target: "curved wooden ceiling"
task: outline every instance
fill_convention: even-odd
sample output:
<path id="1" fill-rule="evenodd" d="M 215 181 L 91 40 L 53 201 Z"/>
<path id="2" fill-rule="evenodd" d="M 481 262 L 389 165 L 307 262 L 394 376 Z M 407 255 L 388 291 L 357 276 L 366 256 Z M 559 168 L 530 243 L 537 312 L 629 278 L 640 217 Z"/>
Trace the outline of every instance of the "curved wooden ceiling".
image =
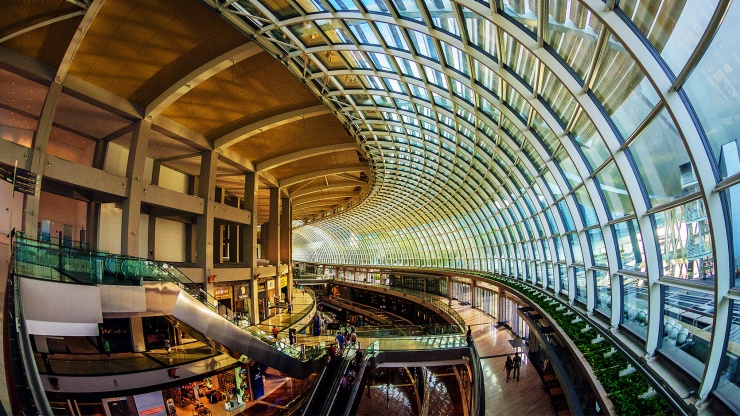
<path id="1" fill-rule="evenodd" d="M 99 140 L 109 140 L 127 147 L 130 134 L 125 127 L 140 118 L 152 116 L 154 127 L 148 154 L 164 166 L 189 175 L 198 175 L 199 169 L 198 152 L 210 148 L 221 152 L 217 185 L 233 196 L 243 197 L 243 171 L 259 170 L 264 185 L 274 186 L 290 179 L 289 187 L 281 187 L 286 194 L 312 189 L 302 195 L 303 200 L 323 193 L 321 204 L 296 211 L 295 219 L 313 218 L 357 200 L 367 189 L 369 168 L 358 172 L 357 165 L 367 166 L 354 139 L 322 103 L 278 61 L 255 45 L 205 4 L 196 0 L 180 0 L 175 8 L 171 3 L 140 0 L 103 2 L 77 46 L 72 44 L 88 6 L 84 1 L 59 1 L 13 2 L 3 6 L 0 23 L 0 67 L 7 70 L 0 78 L 4 85 L 33 82 L 48 85 L 50 81 L 9 63 L 10 55 L 30 58 L 42 68 L 35 73 L 54 74 L 61 65 L 67 50 L 76 46 L 76 51 L 69 65 L 60 106 L 55 116 L 52 145 L 74 147 L 83 151 Z M 14 118 L 37 120 L 45 94 L 31 94 L 25 108 L 9 99 L 0 109 Z M 266 220 L 267 198 L 260 198 L 259 222 Z M 76 155 L 77 163 L 85 163 L 90 157 Z M 109 97 L 103 106 L 95 94 Z"/>

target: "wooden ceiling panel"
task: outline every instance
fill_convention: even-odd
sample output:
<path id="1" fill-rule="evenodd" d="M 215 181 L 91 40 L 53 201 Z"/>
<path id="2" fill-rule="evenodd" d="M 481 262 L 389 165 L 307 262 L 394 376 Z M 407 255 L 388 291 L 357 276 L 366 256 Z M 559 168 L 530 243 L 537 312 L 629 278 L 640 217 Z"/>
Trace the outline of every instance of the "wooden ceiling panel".
<path id="1" fill-rule="evenodd" d="M 306 158 L 276 168 L 269 171 L 270 174 L 274 176 L 279 180 L 308 172 L 321 170 L 343 165 L 351 165 L 360 163 L 356 150 L 337 152 Z"/>
<path id="2" fill-rule="evenodd" d="M 56 68 L 60 65 L 69 44 L 83 17 L 78 16 L 40 27 L 12 38 L 2 43 L 2 47 L 7 48 Z M 69 2 L 62 0 L 50 0 L 46 1 L 3 1 L 0 16 L 0 39 L 36 25 L 83 9 Z"/>
<path id="3" fill-rule="evenodd" d="M 87 33 L 70 68 L 70 73 L 100 87 L 143 106 L 149 103 L 174 83 L 201 65 L 248 40 L 205 5 L 196 0 L 183 0 L 176 2 L 166 2 L 142 0 L 110 1 L 104 4 Z"/>
<path id="4" fill-rule="evenodd" d="M 334 115 L 327 114 L 293 122 L 267 130 L 233 145 L 230 149 L 251 160 L 258 162 L 264 161 L 280 155 L 325 145 L 344 143 L 354 143 L 355 139 L 348 134 L 344 127 Z"/>
<path id="5" fill-rule="evenodd" d="M 238 63 L 203 82 L 184 95 L 166 110 L 162 114 L 210 138 L 215 139 L 257 121 L 287 112 L 321 104 L 319 100 L 280 63 L 264 51 Z"/>

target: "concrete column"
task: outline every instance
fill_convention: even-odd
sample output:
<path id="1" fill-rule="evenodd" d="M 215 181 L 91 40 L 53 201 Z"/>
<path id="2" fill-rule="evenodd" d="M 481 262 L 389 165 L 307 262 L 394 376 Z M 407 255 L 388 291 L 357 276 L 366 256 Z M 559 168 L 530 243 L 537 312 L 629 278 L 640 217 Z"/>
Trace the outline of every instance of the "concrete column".
<path id="1" fill-rule="evenodd" d="M 252 213 L 251 224 L 242 227 L 241 242 L 242 258 L 246 267 L 249 267 L 251 271 L 251 281 L 250 316 L 253 324 L 259 323 L 258 299 L 258 292 L 257 277 L 254 275 L 257 267 L 257 233 L 259 222 L 257 216 L 259 183 L 257 174 L 253 172 L 246 172 L 245 177 L 244 204 L 244 209 L 248 210 Z"/>
<path id="2" fill-rule="evenodd" d="M 128 185 L 128 197 L 123 201 L 122 208 L 122 217 L 121 254 L 135 256 L 139 256 L 138 238 L 138 234 L 141 210 L 141 202 L 146 184 L 142 182 L 150 132 L 151 128 L 151 121 L 145 120 L 140 120 L 136 122 L 132 135 L 129 151 L 126 176 Z"/>
<path id="3" fill-rule="evenodd" d="M 132 347 L 134 352 L 141 352 L 146 350 L 145 344 L 145 340 L 143 330 L 143 324 L 142 317 L 131 317 L 130 319 Z"/>
<path id="4" fill-rule="evenodd" d="M 228 229 L 229 243 L 229 261 L 232 263 L 238 263 L 238 247 L 239 241 L 238 234 L 239 226 L 235 225 L 227 225 Z"/>
<path id="5" fill-rule="evenodd" d="M 156 245 L 156 217 L 152 215 L 149 215 L 148 222 L 148 259 L 152 260 L 156 260 L 156 253 L 155 249 Z M 151 184 L 157 186 L 158 186 L 159 179 L 161 170 L 161 163 L 155 160 L 153 164 L 152 177 Z"/>
<path id="6" fill-rule="evenodd" d="M 198 184 L 198 196 L 204 199 L 204 213 L 196 218 L 196 265 L 205 271 L 204 290 L 209 291 L 211 285 L 208 284 L 208 276 L 213 275 L 214 249 L 214 202 L 215 186 L 217 170 L 218 154 L 214 151 L 210 150 L 202 151 L 200 172 Z"/>
<path id="7" fill-rule="evenodd" d="M 41 185 L 43 178 L 43 171 L 46 164 L 47 156 L 47 151 L 52 125 L 54 118 L 58 100 L 62 87 L 61 82 L 52 82 L 46 96 L 39 119 L 38 127 L 34 135 L 32 145 L 33 150 L 30 171 L 37 175 L 35 195 L 25 195 L 24 206 L 23 231 L 32 238 L 36 238 L 38 232 L 40 195 L 41 191 Z"/>
<path id="8" fill-rule="evenodd" d="M 476 308 L 478 307 L 478 303 L 476 299 L 476 280 L 472 279 L 471 280 L 471 306 L 472 308 Z"/>
<path id="9" fill-rule="evenodd" d="M 269 239 L 268 243 L 269 249 L 267 258 L 271 266 L 275 266 L 276 271 L 275 278 L 275 293 L 277 296 L 280 292 L 280 283 L 279 279 L 280 273 L 280 230 L 281 226 L 280 209 L 280 205 L 281 201 L 279 188 L 270 188 L 270 210 L 269 214 L 270 220 L 269 235 Z"/>
<path id="10" fill-rule="evenodd" d="M 282 264 L 288 264 L 287 291 L 288 299 L 292 299 L 293 285 L 292 256 L 292 208 L 291 199 L 285 196 L 282 200 L 280 236 L 280 259 Z"/>

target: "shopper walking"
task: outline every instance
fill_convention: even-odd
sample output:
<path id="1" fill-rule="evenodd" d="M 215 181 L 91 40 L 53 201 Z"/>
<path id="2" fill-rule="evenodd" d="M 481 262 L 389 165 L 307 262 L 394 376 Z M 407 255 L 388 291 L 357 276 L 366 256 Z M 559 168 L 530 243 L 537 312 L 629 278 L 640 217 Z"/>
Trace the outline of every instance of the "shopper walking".
<path id="1" fill-rule="evenodd" d="M 169 338 L 166 338 L 164 342 L 164 347 L 167 352 L 167 354 L 171 354 L 170 353 L 171 348 Z"/>
<path id="2" fill-rule="evenodd" d="M 506 382 L 508 383 L 509 380 L 511 375 L 511 372 L 513 368 L 513 361 L 511 357 L 512 356 L 507 356 L 506 361 L 504 368 L 506 372 Z"/>
<path id="3" fill-rule="evenodd" d="M 107 355 L 108 361 L 110 364 L 111 360 L 111 354 L 110 345 L 107 339 L 104 339 L 103 346 L 104 353 Z"/>
<path id="4" fill-rule="evenodd" d="M 520 378 L 520 368 L 522 359 L 521 358 L 518 351 L 517 351 L 513 360 L 513 373 L 514 371 L 513 378 L 514 376 L 518 382 Z"/>
<path id="5" fill-rule="evenodd" d="M 279 331 L 276 326 L 273 326 L 272 333 L 275 340 L 276 342 L 278 338 L 278 336 Z"/>

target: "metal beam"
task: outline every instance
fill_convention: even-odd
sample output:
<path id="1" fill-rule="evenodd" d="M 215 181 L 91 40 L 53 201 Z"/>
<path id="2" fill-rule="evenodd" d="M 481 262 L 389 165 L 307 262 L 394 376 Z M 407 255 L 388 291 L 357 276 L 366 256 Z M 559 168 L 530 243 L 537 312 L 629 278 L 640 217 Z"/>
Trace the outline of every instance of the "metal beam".
<path id="1" fill-rule="evenodd" d="M 74 12 L 48 19 L 34 25 L 29 26 L 12 33 L 0 39 L 0 43 L 7 41 L 21 35 L 32 31 L 39 28 L 43 27 L 62 21 L 72 18 L 80 16 L 85 14 L 85 10 L 80 10 Z"/>
<path id="2" fill-rule="evenodd" d="M 369 173 L 370 170 L 368 165 L 364 164 L 352 164 L 354 165 L 337 166 L 337 167 L 310 172 L 283 179 L 280 184 L 284 187 L 287 187 L 305 181 L 325 176 L 334 175 L 352 172 L 364 172 Z"/>
<path id="3" fill-rule="evenodd" d="M 89 6 L 85 12 L 84 16 L 73 36 L 62 60 L 59 66 L 56 74 L 55 81 L 60 83 L 64 82 L 70 67 L 72 61 L 80 46 L 85 35 L 102 6 L 105 0 L 94 0 Z"/>
<path id="4" fill-rule="evenodd" d="M 329 109 L 323 105 L 316 105 L 318 106 L 309 107 L 280 114 L 253 123 L 238 129 L 214 140 L 214 149 L 220 149 L 226 148 L 238 142 L 267 130 L 295 121 L 307 118 L 331 113 Z"/>
<path id="5" fill-rule="evenodd" d="M 326 191 L 337 189 L 346 188 L 354 188 L 358 186 L 362 187 L 364 189 L 368 187 L 367 183 L 361 184 L 349 182 L 342 182 L 333 184 L 310 187 L 299 190 L 291 193 L 291 198 L 295 199 L 311 194 Z"/>
<path id="6" fill-rule="evenodd" d="M 163 111 L 185 94 L 203 82 L 217 74 L 231 67 L 237 63 L 253 56 L 263 51 L 263 49 L 253 42 L 249 42 L 223 54 L 202 65 L 173 84 L 166 90 L 152 101 L 145 109 L 145 116 L 157 117 Z"/>
<path id="7" fill-rule="evenodd" d="M 283 155 L 257 163 L 256 167 L 256 171 L 260 172 L 272 169 L 298 160 L 330 153 L 353 150 L 358 151 L 360 150 L 356 142 L 344 143 L 315 147 L 290 153 Z"/>

